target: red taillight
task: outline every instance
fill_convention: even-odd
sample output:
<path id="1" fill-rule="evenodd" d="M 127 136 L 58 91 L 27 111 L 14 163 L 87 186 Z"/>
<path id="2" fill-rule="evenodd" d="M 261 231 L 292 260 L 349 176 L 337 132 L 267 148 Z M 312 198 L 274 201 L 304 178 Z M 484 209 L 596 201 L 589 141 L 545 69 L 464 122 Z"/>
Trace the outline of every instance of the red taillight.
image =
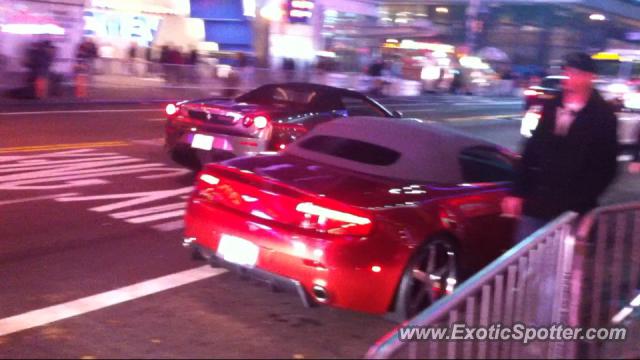
<path id="1" fill-rule="evenodd" d="M 370 234 L 373 228 L 372 215 L 367 210 L 352 206 L 330 198 L 320 197 L 302 191 L 292 186 L 239 169 L 213 164 L 208 164 L 205 170 L 198 175 L 194 196 L 198 201 L 217 206 L 228 207 L 247 216 L 260 218 L 260 222 L 272 222 L 329 235 L 362 237 Z"/>
<path id="2" fill-rule="evenodd" d="M 177 113 L 178 109 L 178 107 L 174 104 L 168 104 L 165 109 L 165 111 L 168 116 L 172 116 Z"/>
<path id="3" fill-rule="evenodd" d="M 286 148 L 286 144 L 281 144 L 277 147 L 281 150 L 284 150 Z"/>
<path id="4" fill-rule="evenodd" d="M 306 228 L 311 228 L 323 232 L 336 235 L 351 235 L 362 236 L 366 235 L 371 231 L 372 223 L 370 219 L 366 217 L 339 210 L 332 209 L 327 207 L 317 205 L 311 202 L 303 202 L 296 205 L 296 211 L 304 214 L 305 218 L 300 226 Z"/>
<path id="5" fill-rule="evenodd" d="M 265 128 L 268 124 L 269 120 L 266 116 L 261 115 L 253 117 L 251 116 L 246 116 L 243 120 L 243 124 L 245 127 L 249 127 L 253 125 L 254 125 L 256 129 L 260 130 Z"/>

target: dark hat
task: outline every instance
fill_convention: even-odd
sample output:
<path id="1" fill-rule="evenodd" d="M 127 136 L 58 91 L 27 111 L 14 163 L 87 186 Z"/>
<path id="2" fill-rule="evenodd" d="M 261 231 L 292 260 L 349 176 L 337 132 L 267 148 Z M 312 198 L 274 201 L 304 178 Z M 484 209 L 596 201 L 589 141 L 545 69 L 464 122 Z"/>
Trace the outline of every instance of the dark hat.
<path id="1" fill-rule="evenodd" d="M 597 71 L 596 65 L 592 58 L 588 54 L 581 52 L 575 52 L 565 55 L 564 60 L 563 67 L 571 67 L 583 71 L 592 73 L 596 73 Z"/>

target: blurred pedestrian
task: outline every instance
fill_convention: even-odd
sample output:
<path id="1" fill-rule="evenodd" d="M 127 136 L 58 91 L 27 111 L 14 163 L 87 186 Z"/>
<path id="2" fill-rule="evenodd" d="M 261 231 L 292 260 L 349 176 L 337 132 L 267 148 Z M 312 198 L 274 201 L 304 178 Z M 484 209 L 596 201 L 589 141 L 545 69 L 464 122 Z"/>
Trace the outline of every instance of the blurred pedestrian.
<path id="1" fill-rule="evenodd" d="M 185 64 L 189 66 L 186 69 L 188 75 L 189 81 L 194 82 L 194 83 L 198 81 L 197 67 L 199 60 L 199 55 L 197 49 L 194 48 L 189 52 L 185 58 Z"/>
<path id="2" fill-rule="evenodd" d="M 283 61 L 283 70 L 285 74 L 285 77 L 287 81 L 291 81 L 294 79 L 295 75 L 295 70 L 296 66 L 295 61 L 291 58 L 285 58 Z"/>
<path id="3" fill-rule="evenodd" d="M 170 51 L 170 47 L 167 45 L 163 45 L 161 48 L 159 61 L 162 67 L 162 72 L 165 79 L 165 81 L 169 82 L 170 70 L 169 57 Z"/>
<path id="4" fill-rule="evenodd" d="M 171 67 L 171 76 L 172 82 L 177 84 L 182 82 L 182 71 L 184 63 L 184 58 L 182 52 L 177 48 L 172 48 L 169 52 L 169 63 Z"/>
<path id="5" fill-rule="evenodd" d="M 98 52 L 96 44 L 89 38 L 85 38 L 79 45 L 76 51 L 76 70 L 87 74 L 88 75 L 94 73 L 95 60 L 98 56 Z"/>
<path id="6" fill-rule="evenodd" d="M 371 82 L 370 95 L 378 96 L 382 94 L 382 90 L 384 85 L 383 80 L 379 78 L 383 75 L 384 63 L 382 59 L 377 59 L 370 64 L 367 70 L 367 75 L 372 76 Z"/>
<path id="7" fill-rule="evenodd" d="M 32 95 L 37 98 L 43 98 L 49 96 L 49 86 L 50 68 L 56 56 L 56 50 L 49 40 L 44 40 L 31 43 L 26 52 L 23 64 L 28 70 L 27 77 L 27 88 L 31 90 Z"/>
<path id="8" fill-rule="evenodd" d="M 629 163 L 628 167 L 628 171 L 633 174 L 640 174 L 640 131 L 638 131 L 638 138 L 636 142 L 634 154 L 634 157 L 631 163 Z"/>
<path id="9" fill-rule="evenodd" d="M 152 75 L 155 71 L 154 70 L 154 62 L 155 58 L 154 57 L 154 53 L 152 45 L 150 44 L 145 50 L 146 71 L 146 75 L 148 76 Z"/>
<path id="10" fill-rule="evenodd" d="M 588 54 L 582 53 L 572 53 L 566 56 L 563 73 L 567 77 L 563 82 L 562 94 L 546 101 L 543 105 L 542 115 L 538 127 L 525 145 L 521 161 L 518 167 L 512 196 L 505 198 L 502 204 L 504 215 L 520 218 L 515 240 L 520 241 L 551 220 L 566 211 L 574 211 L 580 214 L 584 214 L 598 205 L 598 199 L 614 179 L 617 169 L 617 121 L 614 111 L 593 86 L 597 66 Z"/>
<path id="11" fill-rule="evenodd" d="M 138 48 L 136 42 L 132 42 L 127 52 L 129 73 L 133 75 L 137 76 L 138 74 L 136 66 L 137 66 L 136 61 Z"/>

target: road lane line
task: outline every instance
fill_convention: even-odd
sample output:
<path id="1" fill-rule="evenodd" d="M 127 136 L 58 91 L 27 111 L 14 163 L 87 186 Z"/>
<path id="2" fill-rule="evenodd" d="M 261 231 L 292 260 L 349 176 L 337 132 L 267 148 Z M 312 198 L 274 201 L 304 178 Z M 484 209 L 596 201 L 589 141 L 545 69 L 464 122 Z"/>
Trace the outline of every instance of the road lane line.
<path id="1" fill-rule="evenodd" d="M 126 222 L 136 224 L 144 223 L 176 217 L 182 217 L 185 213 L 185 209 L 170 211 L 152 215 L 138 217 L 127 219 Z"/>
<path id="2" fill-rule="evenodd" d="M 220 268 L 212 268 L 208 265 L 152 279 L 121 288 L 68 302 L 32 311 L 2 319 L 0 319 L 0 336 L 3 336 L 52 323 L 123 303 L 164 291 L 223 274 L 228 270 Z"/>
<path id="3" fill-rule="evenodd" d="M 181 202 L 163 205 L 146 208 L 121 212 L 113 213 L 110 216 L 116 219 L 121 219 L 137 217 L 157 213 L 164 212 L 172 210 L 184 209 L 186 206 L 186 202 L 182 201 Z"/>
<path id="4" fill-rule="evenodd" d="M 158 108 L 148 109 L 112 109 L 96 110 L 98 109 L 90 110 L 56 110 L 40 111 L 18 112 L 1 112 L 0 115 L 10 116 L 11 115 L 30 115 L 53 114 L 72 114 L 77 113 L 77 114 L 100 113 L 110 113 L 133 112 L 156 112 L 161 113 L 163 108 L 159 107 Z"/>
<path id="5" fill-rule="evenodd" d="M 27 152 L 48 151 L 63 150 L 76 149 L 93 148 L 106 147 L 117 147 L 128 146 L 129 143 L 122 141 L 112 141 L 108 142 L 79 143 L 71 144 L 64 144 L 42 145 L 28 146 L 10 147 L 0 148 L 0 153 L 9 153 Z"/>
<path id="6" fill-rule="evenodd" d="M 53 199 L 63 196 L 75 196 L 79 194 L 77 193 L 64 193 L 62 194 L 57 194 L 51 195 L 41 196 L 26 198 L 17 199 L 4 201 L 0 201 L 0 206 L 27 202 L 34 201 L 42 200 Z"/>

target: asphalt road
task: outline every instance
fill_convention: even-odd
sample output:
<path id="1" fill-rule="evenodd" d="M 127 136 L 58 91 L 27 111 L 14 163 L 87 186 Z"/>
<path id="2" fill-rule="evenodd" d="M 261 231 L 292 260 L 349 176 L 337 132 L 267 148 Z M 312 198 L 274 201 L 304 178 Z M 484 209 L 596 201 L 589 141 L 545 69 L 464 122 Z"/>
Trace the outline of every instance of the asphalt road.
<path id="1" fill-rule="evenodd" d="M 163 117 L 162 106 L 83 106 L 75 107 L 4 109 L 0 119 L 0 358 L 140 358 L 361 357 L 372 343 L 396 325 L 380 317 L 324 307 L 304 308 L 294 295 L 272 292 L 264 285 L 193 260 L 181 245 L 183 205 L 193 182 L 193 174 L 172 163 L 162 148 Z M 519 142 L 517 121 L 522 105 L 513 99 L 491 99 L 468 97 L 430 96 L 425 98 L 383 99 L 383 103 L 410 116 L 440 121 L 516 149 Z M 627 176 L 612 194 L 624 199 L 640 194 L 630 184 L 638 181 Z"/>

